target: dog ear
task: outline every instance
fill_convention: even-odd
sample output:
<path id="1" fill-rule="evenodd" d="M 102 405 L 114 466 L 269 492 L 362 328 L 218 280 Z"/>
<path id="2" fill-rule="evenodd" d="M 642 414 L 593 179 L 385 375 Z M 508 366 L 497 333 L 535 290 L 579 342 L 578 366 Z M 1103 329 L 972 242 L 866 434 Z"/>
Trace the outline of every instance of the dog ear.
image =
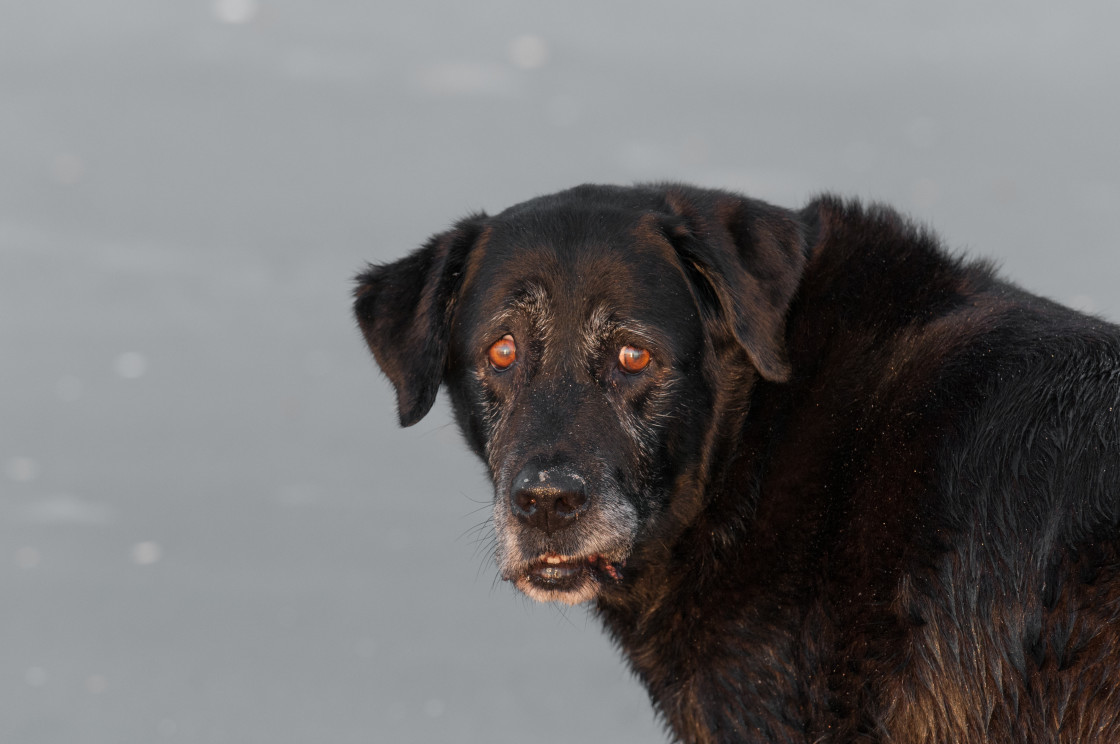
<path id="1" fill-rule="evenodd" d="M 399 423 L 409 427 L 427 414 L 433 404 L 443 377 L 448 355 L 451 314 L 466 258 L 480 237 L 486 215 L 480 213 L 460 221 L 450 231 L 435 235 L 418 250 L 396 262 L 378 266 L 372 265 L 356 277 L 354 312 L 364 337 L 378 364 L 397 390 Z"/>
<path id="2" fill-rule="evenodd" d="M 792 213 L 759 201 L 720 192 L 707 192 L 698 198 L 680 191 L 667 193 L 667 202 L 674 213 L 683 219 L 676 229 L 674 242 L 688 270 L 707 285 L 703 294 L 713 298 L 729 321 L 733 334 L 761 375 L 769 381 L 786 382 L 791 374 L 785 340 L 785 318 L 800 282 L 806 262 L 806 244 L 802 230 Z"/>

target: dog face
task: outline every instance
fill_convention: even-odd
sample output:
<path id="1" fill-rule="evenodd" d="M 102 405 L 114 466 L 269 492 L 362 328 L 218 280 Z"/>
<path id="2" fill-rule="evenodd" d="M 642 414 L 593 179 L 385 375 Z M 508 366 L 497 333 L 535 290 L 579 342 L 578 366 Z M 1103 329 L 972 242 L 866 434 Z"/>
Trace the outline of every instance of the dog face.
<path id="1" fill-rule="evenodd" d="M 658 465 L 678 458 L 674 423 L 685 432 L 705 428 L 704 414 L 712 405 L 701 370 L 707 344 L 699 310 L 670 243 L 628 212 L 585 212 L 547 215 L 555 225 L 543 231 L 527 231 L 522 220 L 495 221 L 467 272 L 452 330 L 447 380 L 458 417 L 475 436 L 477 449 L 487 462 L 495 487 L 495 522 L 501 573 L 534 599 L 586 600 L 608 581 L 617 580 L 641 527 L 663 510 L 667 474 Z"/>
<path id="2" fill-rule="evenodd" d="M 414 423 L 428 411 L 441 382 L 446 385 L 466 440 L 487 465 L 495 490 L 494 517 L 500 574 L 534 599 L 580 603 L 605 591 L 622 590 L 633 578 L 626 562 L 662 532 L 683 526 L 689 512 L 673 502 L 705 475 L 704 447 L 731 389 L 742 395 L 757 374 L 779 381 L 788 375 L 781 324 L 804 259 L 799 232 L 781 211 L 726 194 L 685 189 L 582 187 L 518 205 L 494 217 L 471 216 L 405 259 L 360 274 L 355 310 L 366 340 L 397 391 L 402 425 Z"/>

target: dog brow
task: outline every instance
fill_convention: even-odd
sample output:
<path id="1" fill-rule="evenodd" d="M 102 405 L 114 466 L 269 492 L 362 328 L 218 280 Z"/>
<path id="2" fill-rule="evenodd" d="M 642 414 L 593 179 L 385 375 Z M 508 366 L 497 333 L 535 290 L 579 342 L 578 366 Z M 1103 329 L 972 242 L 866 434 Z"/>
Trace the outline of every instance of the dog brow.
<path id="1" fill-rule="evenodd" d="M 542 283 L 535 280 L 526 280 L 518 285 L 503 304 L 495 320 L 500 323 L 518 315 L 525 316 L 534 324 L 550 314 L 549 299 L 549 293 Z"/>
<path id="2" fill-rule="evenodd" d="M 633 338 L 627 340 L 639 342 L 648 345 L 655 343 L 656 336 L 646 324 L 631 318 L 620 317 L 617 310 L 610 302 L 600 302 L 588 313 L 583 330 L 583 337 L 589 343 L 597 343 L 614 335 L 624 334 Z"/>
<path id="3" fill-rule="evenodd" d="M 551 345 L 554 327 L 554 315 L 551 305 L 549 292 L 541 281 L 534 279 L 527 279 L 518 283 L 492 320 L 494 326 L 508 325 L 516 318 L 523 318 L 530 327 L 533 338 L 544 345 L 546 349 Z"/>

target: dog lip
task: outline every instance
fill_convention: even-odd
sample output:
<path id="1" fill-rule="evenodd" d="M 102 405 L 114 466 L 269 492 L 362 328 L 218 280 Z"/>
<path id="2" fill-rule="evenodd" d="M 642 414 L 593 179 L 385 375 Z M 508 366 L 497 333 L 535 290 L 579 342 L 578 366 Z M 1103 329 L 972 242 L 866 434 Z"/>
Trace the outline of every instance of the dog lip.
<path id="1" fill-rule="evenodd" d="M 529 580 L 535 584 L 544 586 L 561 591 L 575 589 L 582 582 L 590 568 L 590 560 L 555 554 L 544 554 L 526 567 L 525 574 Z"/>
<path id="2" fill-rule="evenodd" d="M 562 590 L 575 587 L 581 580 L 593 574 L 605 574 L 616 581 L 621 579 L 620 567 L 625 564 L 625 560 L 613 561 L 608 557 L 599 553 L 593 553 L 581 556 L 573 556 L 554 553 L 545 553 L 525 566 L 523 575 L 534 583 L 546 585 L 555 590 Z"/>
<path id="3" fill-rule="evenodd" d="M 545 553 L 537 561 L 549 564 L 557 564 L 574 562 L 580 560 L 571 556 L 561 555 L 553 553 Z M 595 556 L 588 556 L 585 560 L 589 560 Z"/>
<path id="4" fill-rule="evenodd" d="M 561 566 L 563 567 L 585 565 L 597 561 L 599 557 L 598 554 L 592 554 L 577 556 L 554 553 L 545 553 L 528 563 L 528 571 L 543 566 Z"/>

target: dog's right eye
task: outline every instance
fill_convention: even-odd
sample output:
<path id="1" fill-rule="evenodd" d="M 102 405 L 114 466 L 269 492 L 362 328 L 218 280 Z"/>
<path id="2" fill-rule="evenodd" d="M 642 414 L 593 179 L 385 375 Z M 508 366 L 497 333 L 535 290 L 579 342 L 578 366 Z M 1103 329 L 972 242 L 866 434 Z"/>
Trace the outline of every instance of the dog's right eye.
<path id="1" fill-rule="evenodd" d="M 488 357 L 491 364 L 495 369 L 503 370 L 509 367 L 516 359 L 516 345 L 512 336 L 507 334 L 500 339 L 491 346 L 488 352 Z"/>

